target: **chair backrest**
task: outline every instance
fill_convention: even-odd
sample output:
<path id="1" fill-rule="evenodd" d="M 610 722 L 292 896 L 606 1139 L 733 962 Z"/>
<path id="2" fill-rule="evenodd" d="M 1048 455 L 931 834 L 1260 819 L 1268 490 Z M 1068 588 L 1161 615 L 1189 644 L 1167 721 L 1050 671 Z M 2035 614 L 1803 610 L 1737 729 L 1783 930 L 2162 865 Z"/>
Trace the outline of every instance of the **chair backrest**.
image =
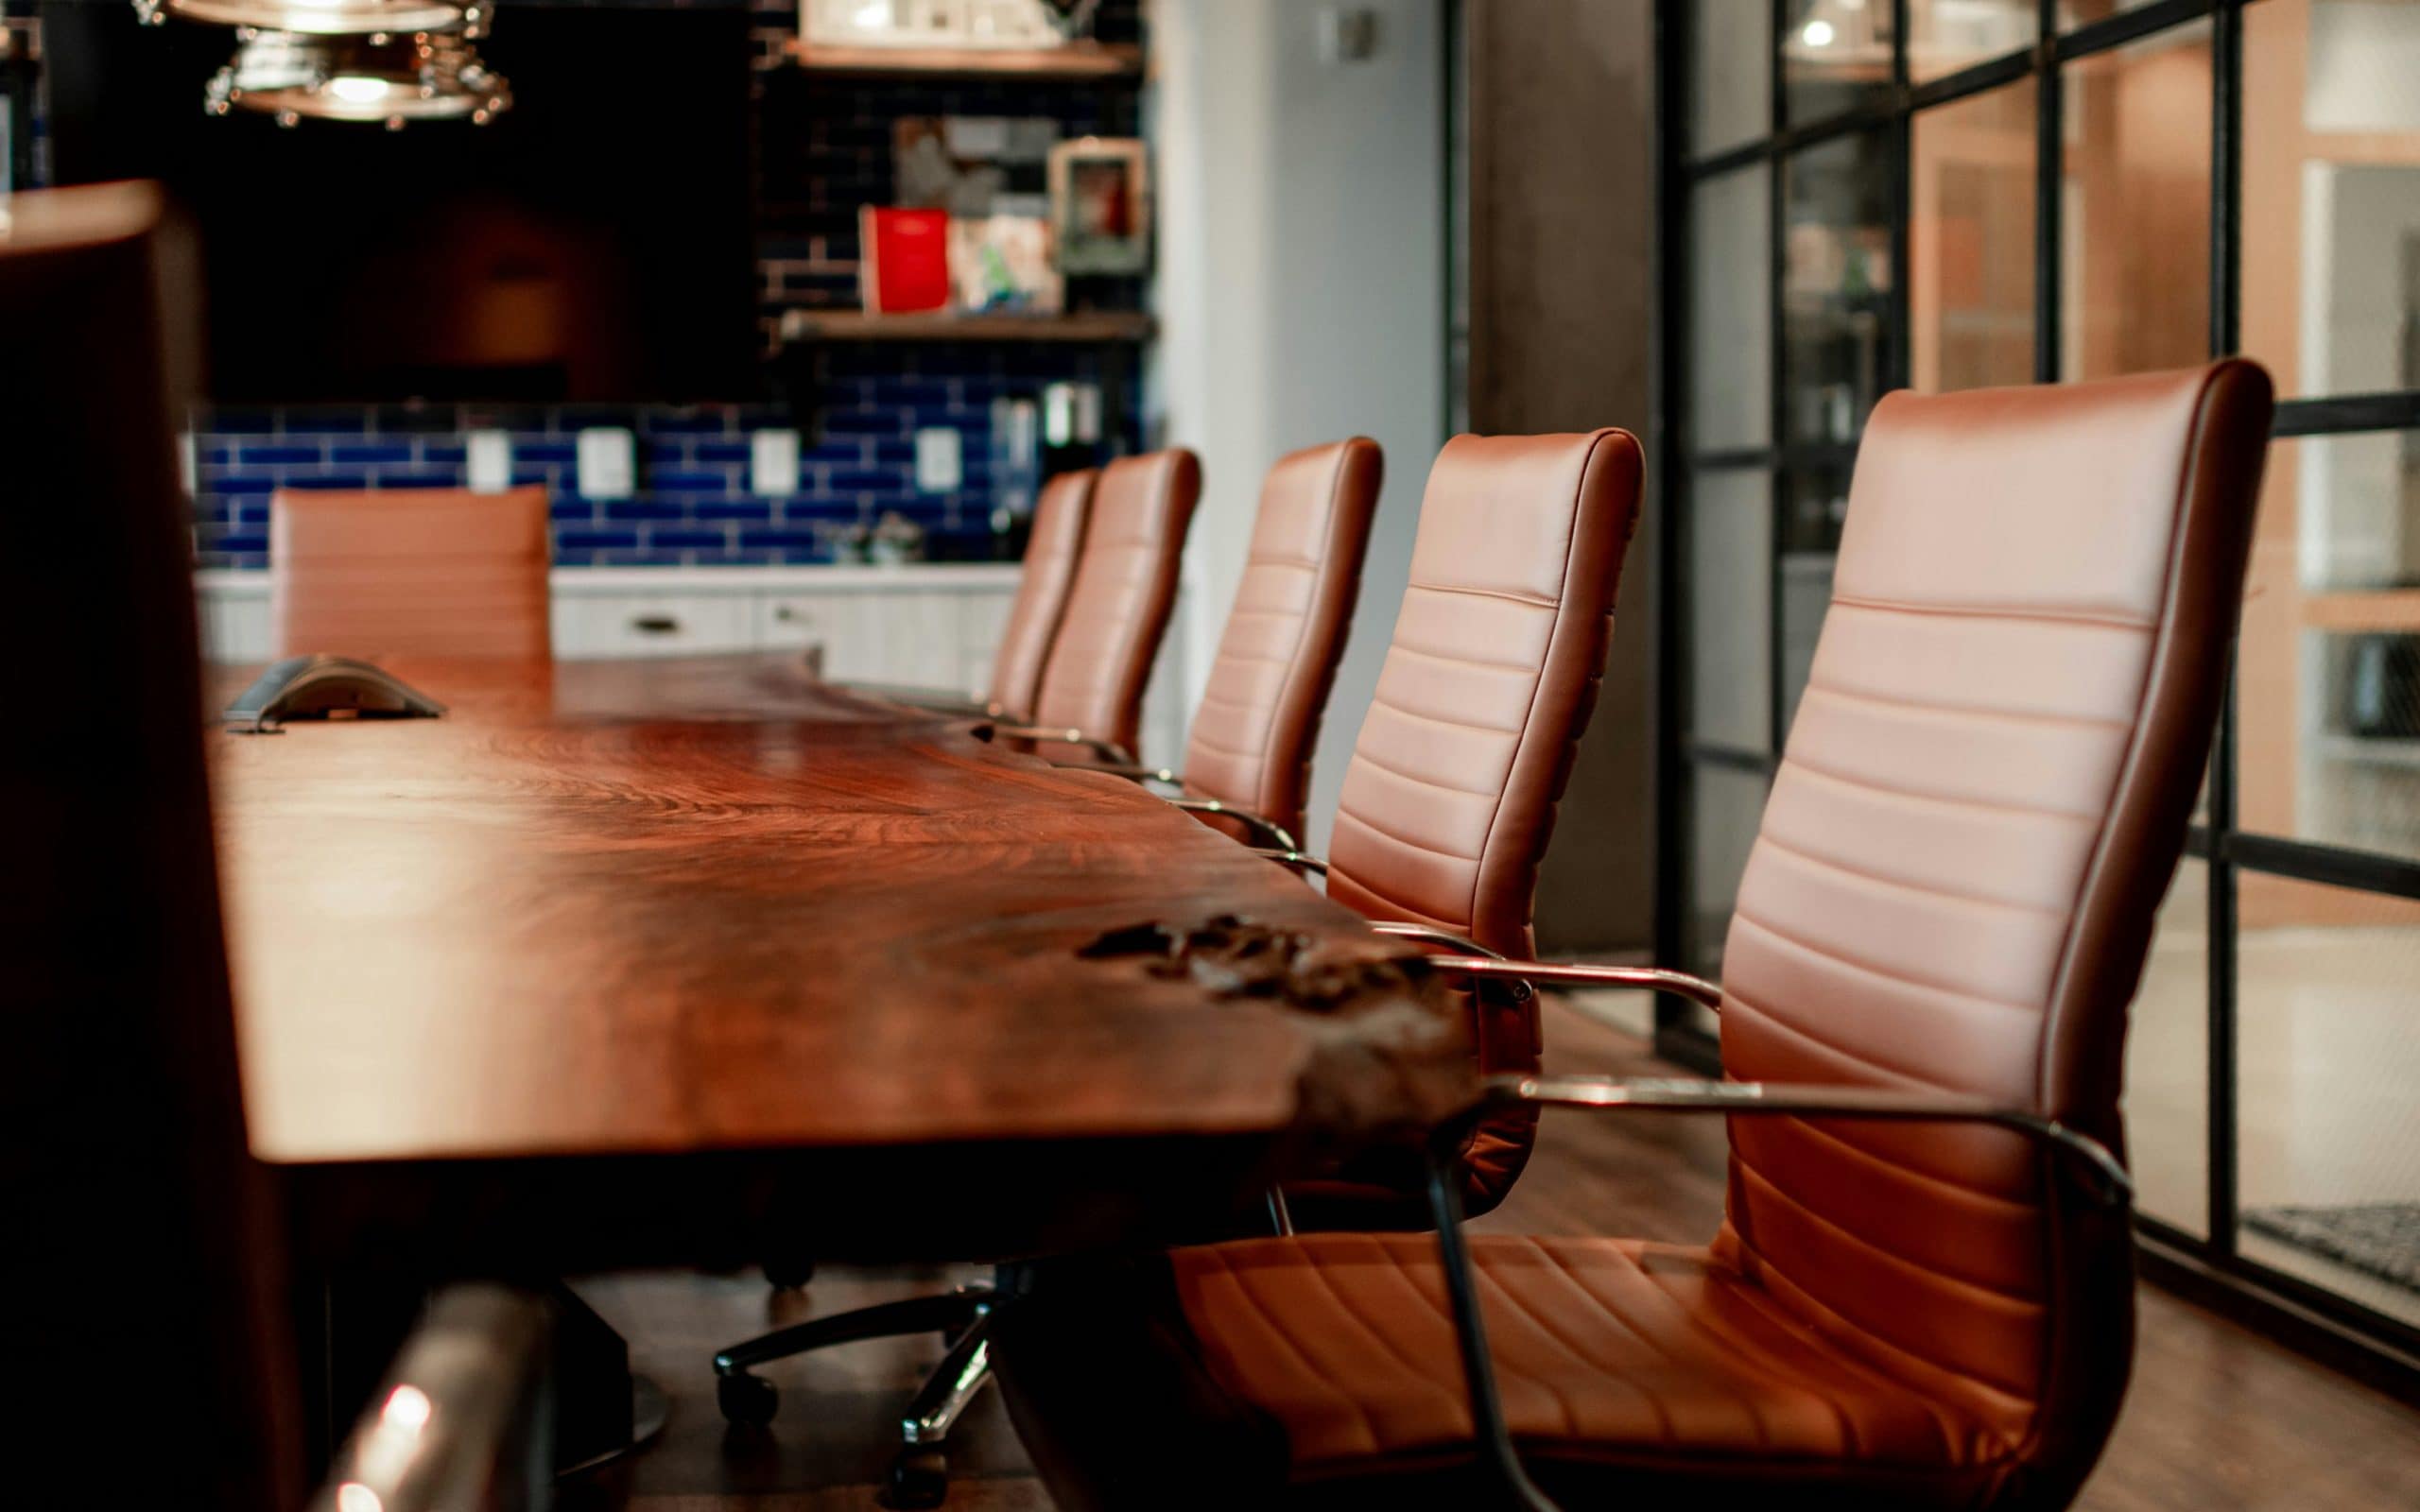
<path id="1" fill-rule="evenodd" d="M 1371 521 L 1381 487 L 1382 456 L 1375 441 L 1357 438 L 1282 456 L 1266 477 L 1241 577 L 1192 728 L 1183 769 L 1187 791 L 1247 809 L 1301 835 L 1312 752 L 1356 604 Z"/>
<path id="2" fill-rule="evenodd" d="M 273 496 L 271 510 L 271 592 L 274 636 L 279 655 L 326 652 L 360 656 L 397 654 L 545 660 L 550 654 L 548 500 L 544 488 L 525 487 L 493 495 L 453 489 L 357 491 L 285 490 Z"/>
<path id="3" fill-rule="evenodd" d="M 1724 961 L 1723 1068 L 1735 1078 L 1953 1090 L 2039 1111 L 2118 1146 L 2124 1018 L 2200 782 L 2221 693 L 2271 414 L 2270 382 L 2257 367 L 2233 360 L 2204 369 L 2082 385 L 1886 398 L 1874 413 L 1858 455 L 1829 613 L 1738 896 Z M 1735 1119 L 1727 1224 L 1718 1244 L 1816 1328 L 2042 1452 L 2032 1475 L 2080 1478 L 2105 1435 L 2129 1363 L 2132 1275 L 2124 1223 L 2088 1222 L 2022 1138 L 1990 1128 Z"/>
<path id="4" fill-rule="evenodd" d="M 1639 505 L 1643 457 L 1634 436 L 1611 428 L 1585 434 L 1453 438 L 1442 451 L 1428 477 L 1402 610 L 1344 780 L 1329 847 L 1328 894 L 1374 919 L 1437 924 L 1507 954 L 1530 955 L 1537 876 L 1578 745 L 1593 707 L 1610 643 L 1616 587 Z M 1467 1207 L 1480 1212 L 1501 1198 L 1517 1177 L 1534 1142 L 1535 1113 L 1516 1107 L 1489 1114 L 1463 1153 Z M 1474 995 L 1478 1064 L 1489 1073 L 1534 1069 L 1542 1047 L 1535 996 L 1489 991 Z"/>
<path id="5" fill-rule="evenodd" d="M 1174 605 L 1184 539 L 1200 491 L 1200 465 L 1191 451 L 1173 449 L 1115 460 L 1103 469 L 1095 487 L 1081 550 L 1064 611 L 1048 654 L 1034 710 L 1035 724 L 1073 730 L 1133 751 L 1137 748 L 1142 696 Z"/>
<path id="6" fill-rule="evenodd" d="M 9 1433 L 18 1443 L 119 1481 L 146 1501 L 220 1512 L 290 1506 L 301 1487 L 280 1245 L 261 1174 L 247 1151 L 207 796 L 190 521 L 178 483 L 164 312 L 188 319 L 198 301 L 158 234 L 159 200 L 147 187 L 125 184 L 15 196 L 12 233 L 0 236 L 0 497 L 21 502 L 0 555 L 0 631 L 22 647 L 11 690 L 26 713 L 0 749 L 12 853 L 0 917 L 0 1286 L 20 1301 L 8 1323 Z"/>
<path id="7" fill-rule="evenodd" d="M 1017 590 L 997 648 L 988 697 L 995 713 L 1019 723 L 1031 720 L 1049 648 L 1063 620 L 1087 522 L 1097 472 L 1088 469 L 1059 474 L 1046 483 L 1036 503 Z"/>
<path id="8" fill-rule="evenodd" d="M 1328 893 L 1374 919 L 1439 924 L 1508 954 L 1530 954 L 1535 882 L 1564 784 L 1595 698 L 1609 645 L 1616 585 L 1638 509 L 1642 463 L 1637 440 L 1619 429 L 1570 435 L 1454 438 L 1438 455 L 1425 493 L 1403 606 L 1342 785 L 1329 852 Z"/>

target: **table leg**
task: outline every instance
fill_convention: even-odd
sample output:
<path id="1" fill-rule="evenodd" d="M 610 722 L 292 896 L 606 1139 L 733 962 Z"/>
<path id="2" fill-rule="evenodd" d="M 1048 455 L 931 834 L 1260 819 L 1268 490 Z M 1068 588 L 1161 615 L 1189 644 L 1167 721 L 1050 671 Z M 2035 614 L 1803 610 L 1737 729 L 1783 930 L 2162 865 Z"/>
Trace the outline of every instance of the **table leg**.
<path id="1" fill-rule="evenodd" d="M 603 1463 L 641 1446 L 662 1428 L 666 1411 L 666 1397 L 654 1383 L 630 1369 L 627 1341 L 567 1285 L 558 1280 L 544 1289 L 553 1308 L 553 1357 L 554 1462 L 558 1475 L 567 1475 Z"/>

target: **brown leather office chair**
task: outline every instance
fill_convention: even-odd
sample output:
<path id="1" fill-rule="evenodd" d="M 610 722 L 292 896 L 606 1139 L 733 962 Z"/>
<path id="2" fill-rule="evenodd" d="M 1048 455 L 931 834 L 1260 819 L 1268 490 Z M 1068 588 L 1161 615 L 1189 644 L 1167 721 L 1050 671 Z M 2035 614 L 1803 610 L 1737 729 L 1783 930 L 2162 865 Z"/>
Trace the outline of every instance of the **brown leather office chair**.
<path id="1" fill-rule="evenodd" d="M 1090 514 L 1091 499 L 1099 473 L 1089 469 L 1054 475 L 1037 498 L 1016 593 L 997 648 L 988 697 L 988 713 L 1015 722 L 1032 719 L 1047 658 L 1063 618 Z"/>
<path id="2" fill-rule="evenodd" d="M 1357 438 L 1291 453 L 1276 461 L 1265 478 L 1243 571 L 1194 719 L 1182 769 L 1116 765 L 1107 769 L 1176 789 L 1178 803 L 1247 843 L 1294 850 L 1303 827 L 1313 749 L 1352 620 L 1382 475 L 1382 455 L 1375 441 Z"/>
<path id="3" fill-rule="evenodd" d="M 544 660 L 550 656 L 548 500 L 544 488 L 527 487 L 493 495 L 451 489 L 360 491 L 282 490 L 272 497 L 271 510 L 271 594 L 274 639 L 280 656 L 325 652 L 366 657 L 387 654 Z"/>
<path id="4" fill-rule="evenodd" d="M 1015 593 L 995 653 L 990 686 L 981 699 L 971 699 L 959 692 L 872 682 L 850 682 L 851 689 L 892 701 L 938 712 L 1023 723 L 1031 719 L 1044 668 L 1062 622 L 1085 533 L 1098 471 L 1087 469 L 1057 474 L 1045 485 L 1037 500 Z"/>
<path id="5" fill-rule="evenodd" d="M 1610 429 L 1568 436 L 1457 437 L 1443 449 L 1427 481 L 1403 607 L 1344 780 L 1327 861 L 1289 858 L 1325 870 L 1328 895 L 1386 925 L 1508 955 L 1530 955 L 1537 878 L 1565 782 L 1596 697 L 1610 641 L 1618 579 L 1637 514 L 1643 464 L 1638 442 L 1626 432 Z M 1420 1166 L 1377 1151 L 1326 1179 L 1297 1182 L 1285 1189 L 1291 1220 L 1306 1228 L 1413 1227 L 1426 1222 Z M 1534 1070 L 1541 1047 L 1535 997 L 1519 986 L 1489 985 L 1474 993 L 1480 1064 L 1490 1073 Z M 1466 1199 L 1481 1210 L 1501 1199 L 1525 1163 L 1535 1129 L 1533 1110 L 1498 1108 L 1472 1135 Z"/>
<path id="6" fill-rule="evenodd" d="M 281 1231 L 271 1190 L 247 1150 L 203 755 L 203 713 L 187 508 L 177 485 L 170 376 L 163 328 L 191 318 L 182 261 L 159 234 L 160 198 L 146 185 L 120 184 L 16 195 L 11 234 L 0 238 L 0 495 L 77 502 L 74 507 L 22 510 L 0 552 L 0 631 L 28 648 L 14 680 L 27 716 L 0 749 L 0 789 L 9 796 L 12 856 L 0 928 L 0 1281 L 14 1298 L 0 1413 L 57 1472 L 95 1483 L 86 1503 L 135 1502 L 218 1512 L 272 1512 L 300 1505 L 306 1488 Z M 339 1473 L 382 1493 L 388 1512 L 427 1512 L 429 1489 L 457 1492 L 447 1507 L 499 1504 L 459 1493 L 468 1485 L 507 1492 L 510 1407 L 533 1402 L 544 1318 L 533 1304 L 486 1292 L 441 1302 L 442 1349 L 424 1338 L 389 1383 L 417 1389 L 453 1427 L 409 1452 L 365 1457 L 359 1441 L 338 1453 Z"/>
<path id="7" fill-rule="evenodd" d="M 1002 726 L 999 736 L 1042 742 L 1046 753 L 1058 744 L 1087 747 L 1114 761 L 1132 762 L 1137 746 L 1143 696 L 1174 605 L 1184 541 L 1200 490 L 1200 464 L 1191 452 L 1179 448 L 1117 459 L 1102 469 L 1096 483 L 1073 582 L 1036 691 L 1030 726 Z"/>
<path id="8" fill-rule="evenodd" d="M 1887 398 L 1874 414 L 1858 462 L 1828 622 L 1738 898 L 1720 995 L 1726 1083 L 1509 1078 L 1491 1095 L 1519 1104 L 1727 1113 L 1734 1143 L 1726 1220 L 1710 1246 L 1440 1234 L 1443 1263 L 1422 1238 L 1338 1234 L 1247 1241 L 1081 1270 L 1041 1267 L 994 1322 L 999 1366 L 1021 1432 L 1064 1508 L 1466 1504 L 1495 1479 L 1538 1507 L 1540 1484 L 1572 1500 L 1876 1508 L 2064 1507 L 2075 1495 L 2115 1420 L 2131 1358 L 2133 1275 L 2118 1103 L 2126 1009 L 2186 831 L 2221 695 L 2271 413 L 2270 384 L 2257 367 L 2234 363 L 2076 387 Z M 1587 971 L 1464 957 L 1447 971 L 1585 981 Z M 1441 1166 L 1435 1206 L 1450 1221 L 1458 1185 Z"/>

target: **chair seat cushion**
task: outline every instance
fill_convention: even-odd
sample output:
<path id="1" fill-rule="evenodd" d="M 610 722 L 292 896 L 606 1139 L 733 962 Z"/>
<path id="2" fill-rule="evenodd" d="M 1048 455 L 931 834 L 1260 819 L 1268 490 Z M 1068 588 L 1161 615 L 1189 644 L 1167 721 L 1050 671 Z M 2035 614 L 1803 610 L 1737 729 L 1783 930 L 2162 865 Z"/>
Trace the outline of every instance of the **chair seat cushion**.
<path id="1" fill-rule="evenodd" d="M 1417 1234 L 1318 1234 L 1198 1246 L 1107 1274 L 1037 1275 L 1001 1336 L 998 1365 L 1022 1433 L 1064 1506 L 1086 1506 L 1443 1504 L 1480 1490 L 1456 1345 L 1433 1240 Z M 1993 1503 L 2015 1447 L 1993 1432 L 1842 1353 L 1707 1250 L 1623 1240 L 1474 1238 L 1506 1415 L 1534 1476 L 1571 1504 L 1644 1492 L 1777 1491 L 1786 1485 L 1794 1506 L 1967 1507 Z"/>

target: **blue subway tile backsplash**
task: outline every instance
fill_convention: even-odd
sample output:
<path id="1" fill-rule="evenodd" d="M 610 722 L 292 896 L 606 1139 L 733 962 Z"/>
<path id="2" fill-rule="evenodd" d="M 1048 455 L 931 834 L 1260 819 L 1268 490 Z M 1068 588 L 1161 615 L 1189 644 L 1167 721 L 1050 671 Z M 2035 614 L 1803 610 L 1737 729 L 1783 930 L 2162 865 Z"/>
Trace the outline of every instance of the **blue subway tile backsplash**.
<path id="1" fill-rule="evenodd" d="M 372 466 L 375 465 L 408 464 L 415 460 L 412 445 L 406 443 L 389 443 L 378 445 L 339 445 L 330 449 L 329 460 L 338 464 Z"/>
<path id="2" fill-rule="evenodd" d="M 890 369 L 859 353 L 823 392 L 821 434 L 802 445 L 798 494 L 764 499 L 750 491 L 750 428 L 796 424 L 789 409 L 763 404 L 499 407 L 480 404 L 361 407 L 345 416 L 362 428 L 338 430 L 321 406 L 195 412 L 197 557 L 205 566 L 266 566 L 268 495 L 278 489 L 439 489 L 465 485 L 468 430 L 507 428 L 515 485 L 548 489 L 560 565 L 626 564 L 635 552 L 656 566 L 828 561 L 836 536 L 896 511 L 921 524 L 935 560 L 990 556 L 990 408 L 965 402 L 978 382 L 1006 394 L 1033 395 L 1040 383 L 1005 374 L 1010 352 L 951 342 L 888 353 L 899 359 Z M 635 490 L 627 499 L 591 500 L 577 492 L 577 430 L 609 424 L 645 436 Z M 961 433 L 961 484 L 955 491 L 928 493 L 916 486 L 913 432 L 939 424 Z M 1101 354 L 1080 347 L 1048 351 L 1047 378 L 1105 379 Z M 1124 404 L 1131 417 L 1141 398 L 1130 378 Z M 965 376 L 936 379 L 960 363 Z M 614 525 L 649 525 L 647 536 Z"/>

